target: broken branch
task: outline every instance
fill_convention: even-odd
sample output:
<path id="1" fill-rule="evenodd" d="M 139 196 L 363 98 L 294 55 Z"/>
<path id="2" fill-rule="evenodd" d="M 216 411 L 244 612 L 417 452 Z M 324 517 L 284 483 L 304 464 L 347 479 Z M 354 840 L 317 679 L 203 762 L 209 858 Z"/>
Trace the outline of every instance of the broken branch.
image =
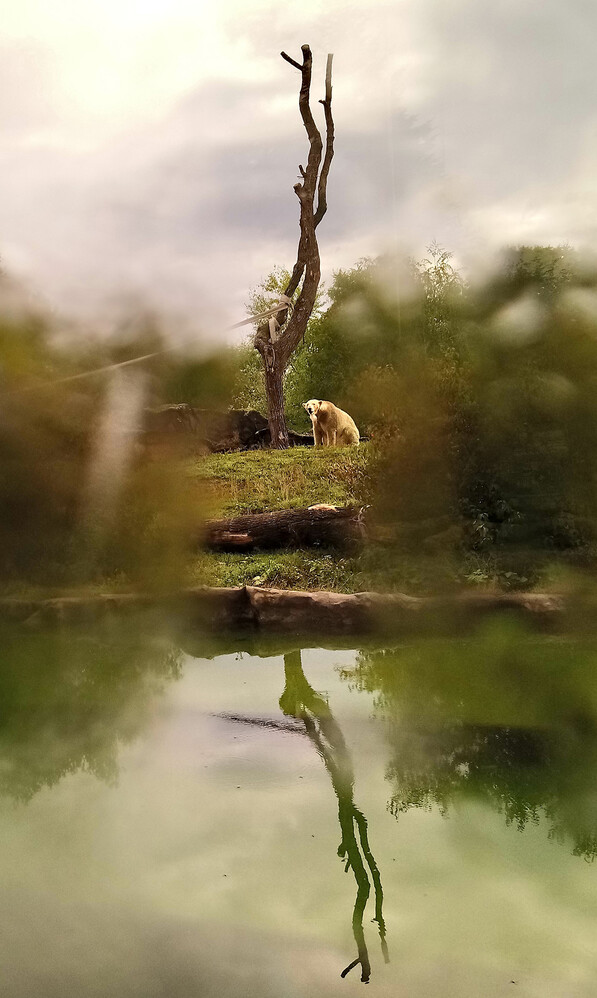
<path id="1" fill-rule="evenodd" d="M 324 108 L 326 127 L 326 148 L 324 160 L 319 179 L 317 197 L 317 208 L 314 218 L 314 225 L 317 226 L 327 211 L 327 180 L 334 153 L 334 125 L 331 108 L 332 98 L 332 88 L 331 79 L 333 54 L 328 54 L 326 68 L 325 100 L 320 101 Z"/>
<path id="2" fill-rule="evenodd" d="M 303 70 L 302 69 L 301 65 L 293 59 L 287 54 L 283 51 L 280 53 L 282 57 L 284 59 L 293 66 L 299 70 Z"/>

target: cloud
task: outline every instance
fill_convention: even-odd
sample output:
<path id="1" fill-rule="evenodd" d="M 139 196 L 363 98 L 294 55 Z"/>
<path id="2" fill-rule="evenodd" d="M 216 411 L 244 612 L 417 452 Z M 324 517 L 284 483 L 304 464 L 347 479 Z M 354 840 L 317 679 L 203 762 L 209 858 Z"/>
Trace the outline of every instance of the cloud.
<path id="1" fill-rule="evenodd" d="M 352 256 L 400 247 L 418 253 L 435 238 L 465 258 L 507 240 L 593 242 L 597 237 L 596 147 L 591 140 L 597 96 L 592 51 L 597 11 L 589 2 L 481 5 L 472 0 L 407 0 L 403 3 L 310 3 L 299 11 L 265 2 L 245 6 L 228 0 L 207 12 L 182 0 L 148 5 L 95 3 L 76 8 L 65 0 L 58 26 L 31 0 L 11 16 L 0 59 L 0 109 L 7 124 L 0 154 L 0 252 L 7 266 L 34 284 L 58 307 L 91 316 L 117 297 L 134 295 L 154 307 L 183 316 L 203 331 L 220 329 L 243 315 L 247 292 L 276 264 L 292 264 L 298 235 L 298 206 L 291 187 L 308 148 L 297 110 L 298 74 L 278 57 L 282 47 L 297 56 L 306 37 L 314 49 L 313 100 L 322 95 L 325 52 L 333 50 L 336 153 L 329 184 L 329 212 L 320 229 L 324 273 L 355 262 Z"/>

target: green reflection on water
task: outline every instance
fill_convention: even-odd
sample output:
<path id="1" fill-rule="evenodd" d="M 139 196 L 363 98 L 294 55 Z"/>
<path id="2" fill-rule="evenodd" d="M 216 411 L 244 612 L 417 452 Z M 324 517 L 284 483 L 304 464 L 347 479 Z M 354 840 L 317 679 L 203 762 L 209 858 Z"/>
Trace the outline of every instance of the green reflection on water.
<path id="1" fill-rule="evenodd" d="M 466 640 L 420 640 L 395 649 L 361 651 L 341 673 L 344 690 L 355 700 L 374 698 L 374 727 L 382 729 L 385 740 L 376 740 L 376 750 L 385 745 L 384 767 L 390 788 L 388 810 L 402 820 L 410 812 L 434 808 L 449 816 L 466 797 L 486 803 L 521 830 L 537 823 L 581 857 L 593 859 L 597 851 L 597 648 L 589 640 L 532 637 L 510 626 L 499 625 Z M 99 628 L 31 632 L 5 627 L 2 632 L 2 666 L 0 670 L 0 794 L 24 801 L 76 771 L 85 771 L 110 784 L 116 780 L 120 747 L 141 739 L 155 718 L 156 705 L 167 700 L 183 671 L 174 638 L 151 622 L 142 620 Z M 381 814 L 364 791 L 368 760 L 334 699 L 316 690 L 305 674 L 300 651 L 290 652 L 274 664 L 281 715 L 275 711 L 275 700 L 253 679 L 252 704 L 260 703 L 270 739 L 285 738 L 285 723 L 303 732 L 322 759 L 336 803 L 341 838 L 338 853 L 357 886 L 350 919 L 358 955 L 340 975 L 360 964 L 362 982 L 371 978 L 371 960 L 363 923 L 370 900 L 384 959 L 388 961 L 381 868 L 388 877 L 388 841 L 381 830 L 385 795 L 381 796 Z M 252 723 L 231 680 L 222 675 L 222 700 L 230 703 L 229 719 Z M 391 851 L 398 857 L 406 828 L 388 819 L 396 837 Z M 433 858 L 422 845 L 416 859 L 423 872 Z M 215 759 L 228 736 L 213 728 Z M 355 767 L 359 775 L 358 798 L 368 800 L 362 811 L 355 803 Z M 233 833 L 250 856 L 243 827 Z M 174 700 L 172 726 L 188 724 L 175 718 L 182 705 Z M 256 788 L 246 807 L 263 807 Z M 213 798 L 221 792 L 216 765 L 214 772 Z M 386 916 L 394 901 L 386 889 Z M 370 818 L 376 863 L 365 813 Z M 236 766 L 242 762 L 242 753 L 230 757 Z M 206 692 L 196 676 L 199 697 Z M 307 674 L 313 676 L 313 652 Z"/>
<path id="2" fill-rule="evenodd" d="M 44 786 L 51 787 L 67 774 L 84 770 L 107 782 L 114 782 L 117 776 L 119 747 L 135 738 L 143 731 L 151 705 L 162 692 L 166 684 L 180 675 L 180 654 L 171 643 L 138 621 L 132 628 L 129 623 L 113 622 L 101 629 L 55 629 L 39 632 L 4 626 L 0 632 L 1 661 L 0 679 L 0 793 L 26 802 Z"/>
<path id="3" fill-rule="evenodd" d="M 574 854 L 593 861 L 597 851 L 597 649 L 591 641 L 530 637 L 516 627 L 500 625 L 466 641 L 429 640 L 396 649 L 360 653 L 354 668 L 343 671 L 343 677 L 360 689 L 375 693 L 377 718 L 385 720 L 390 754 L 386 775 L 393 788 L 388 807 L 396 817 L 412 808 L 438 807 L 444 815 L 463 797 L 477 797 L 495 808 L 522 831 L 529 823 L 537 824 L 542 816 L 547 819 L 549 837 L 572 844 Z"/>
<path id="4" fill-rule="evenodd" d="M 338 814 L 342 837 L 337 854 L 346 860 L 345 870 L 352 869 L 357 885 L 357 892 L 352 920 L 353 931 L 359 956 L 341 973 L 342 978 L 360 962 L 362 982 L 367 983 L 372 972 L 363 927 L 363 918 L 370 892 L 370 883 L 365 864 L 369 868 L 375 891 L 375 915 L 385 962 L 389 962 L 385 923 L 383 917 L 383 893 L 380 874 L 369 845 L 366 818 L 354 803 L 354 776 L 351 759 L 341 730 L 323 696 L 315 692 L 308 682 L 303 671 L 300 650 L 284 655 L 285 688 L 280 700 L 280 707 L 284 714 L 299 718 L 305 726 L 308 735 L 323 760 L 338 801 Z"/>

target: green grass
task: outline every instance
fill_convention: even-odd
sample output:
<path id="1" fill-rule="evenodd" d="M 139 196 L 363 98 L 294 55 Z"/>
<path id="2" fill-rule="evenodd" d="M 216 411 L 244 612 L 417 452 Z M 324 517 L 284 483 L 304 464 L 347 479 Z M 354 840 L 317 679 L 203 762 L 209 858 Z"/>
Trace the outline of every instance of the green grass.
<path id="1" fill-rule="evenodd" d="M 211 516 L 233 516 L 245 513 L 305 507 L 317 503 L 328 503 L 334 505 L 362 504 L 367 491 L 367 479 L 366 475 L 368 448 L 366 444 L 356 448 L 322 448 L 300 447 L 282 451 L 255 451 L 213 455 L 194 460 L 189 467 L 189 473 L 198 486 L 198 497 Z"/>
<path id="2" fill-rule="evenodd" d="M 337 552 L 312 549 L 300 549 L 244 554 L 227 554 L 201 553 L 195 561 L 191 584 L 217 586 L 241 586 L 246 585 L 288 589 L 332 590 L 342 592 L 353 592 L 363 588 L 358 567 L 358 558 L 342 555 Z"/>
<path id="3" fill-rule="evenodd" d="M 367 504 L 371 491 L 367 471 L 372 449 L 366 444 L 356 448 L 293 448 L 286 451 L 260 451 L 214 455 L 194 460 L 189 467 L 189 473 L 197 488 L 198 505 L 211 517 L 226 517 L 252 512 L 304 507 L 320 502 L 341 506 Z M 190 572 L 190 584 L 221 586 L 259 585 L 267 587 L 348 592 L 371 590 L 426 592 L 462 585 L 462 567 L 445 558 L 430 557 L 418 552 L 398 556 L 383 544 L 371 544 L 359 551 L 342 551 L 332 548 L 311 548 L 248 553 L 201 552 L 193 560 Z"/>
<path id="4" fill-rule="evenodd" d="M 286 451 L 254 451 L 212 455 L 191 461 L 188 471 L 197 488 L 198 505 L 211 517 L 226 517 L 243 514 L 304 507 L 318 503 L 327 503 L 340 506 L 365 504 L 368 491 L 367 468 L 369 449 L 366 444 L 356 448 L 292 448 Z M 301 589 L 323 589 L 350 592 L 363 588 L 364 579 L 359 570 L 359 556 L 331 549 L 311 548 L 242 554 L 201 553 L 194 559 L 191 571 L 191 583 L 218 586 L 260 585 L 269 587 Z"/>
<path id="5" fill-rule="evenodd" d="M 398 558 L 381 545 L 371 545 L 359 552 L 350 553 L 329 549 L 299 549 L 239 554 L 202 552 L 194 559 L 189 584 L 216 586 L 259 586 L 284 589 L 325 590 L 349 593 L 367 591 L 389 591 L 422 594 L 460 588 L 467 583 L 458 568 L 445 560 L 401 554 Z"/>

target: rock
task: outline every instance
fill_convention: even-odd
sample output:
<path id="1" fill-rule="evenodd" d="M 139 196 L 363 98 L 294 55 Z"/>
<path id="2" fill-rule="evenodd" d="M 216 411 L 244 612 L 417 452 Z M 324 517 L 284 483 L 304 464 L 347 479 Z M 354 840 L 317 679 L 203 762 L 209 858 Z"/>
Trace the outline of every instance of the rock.
<path id="1" fill-rule="evenodd" d="M 274 637 L 288 635 L 310 647 L 333 646 L 337 640 L 357 641 L 372 634 L 378 641 L 422 635 L 461 635 L 473 632 L 480 622 L 498 616 L 515 617 L 527 626 L 548 633 L 564 632 L 571 621 L 576 624 L 581 619 L 589 632 L 595 629 L 595 606 L 589 601 L 572 608 L 560 595 L 532 593 L 481 593 L 467 592 L 439 597 L 414 597 L 402 594 L 361 593 L 347 594 L 325 591 L 294 591 L 247 586 L 224 588 L 194 588 L 159 596 L 139 593 L 62 597 L 40 600 L 0 599 L 0 620 L 35 628 L 96 623 L 124 615 L 161 612 L 181 622 L 187 634 L 200 633 L 207 638 L 211 636 L 232 649 L 241 636 Z"/>
<path id="2" fill-rule="evenodd" d="M 148 447 L 171 446 L 201 453 L 244 450 L 260 446 L 258 434 L 267 428 L 267 419 L 255 410 L 235 410 L 223 411 L 199 409 L 185 403 L 145 410 L 144 441 Z"/>
<path id="3" fill-rule="evenodd" d="M 269 589 L 247 586 L 246 591 L 259 628 L 266 632 L 281 633 L 332 635 L 345 634 L 367 634 L 372 630 L 368 602 L 361 594 L 345 594 L 326 591 L 313 592 Z"/>

